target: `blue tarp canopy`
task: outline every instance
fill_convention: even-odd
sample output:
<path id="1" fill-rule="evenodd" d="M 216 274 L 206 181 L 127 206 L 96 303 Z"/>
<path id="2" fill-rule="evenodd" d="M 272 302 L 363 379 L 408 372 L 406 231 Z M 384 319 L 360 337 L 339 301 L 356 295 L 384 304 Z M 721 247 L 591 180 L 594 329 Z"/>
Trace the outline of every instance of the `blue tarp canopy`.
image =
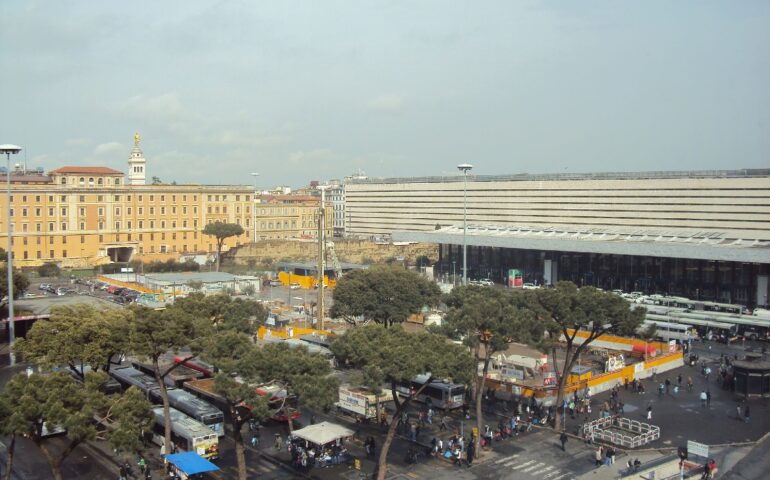
<path id="1" fill-rule="evenodd" d="M 203 458 L 194 452 L 182 452 L 180 453 L 166 455 L 164 458 L 182 472 L 187 475 L 191 475 L 219 470 L 219 467 L 207 460 Z"/>

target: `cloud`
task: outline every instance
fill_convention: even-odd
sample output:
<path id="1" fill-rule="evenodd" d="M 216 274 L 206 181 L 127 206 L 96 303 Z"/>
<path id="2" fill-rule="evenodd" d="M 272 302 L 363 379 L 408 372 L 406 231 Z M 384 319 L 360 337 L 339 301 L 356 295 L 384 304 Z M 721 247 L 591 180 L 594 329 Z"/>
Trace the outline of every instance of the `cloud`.
<path id="1" fill-rule="evenodd" d="M 73 138 L 69 139 L 65 139 L 65 145 L 68 146 L 86 146 L 91 144 L 91 140 L 90 140 L 86 138 Z"/>
<path id="2" fill-rule="evenodd" d="M 403 108 L 403 99 L 401 96 L 393 94 L 388 94 L 375 97 L 367 101 L 363 106 L 365 110 L 374 112 L 391 113 L 400 112 Z"/>
<path id="3" fill-rule="evenodd" d="M 124 149 L 123 145 L 118 142 L 109 142 L 107 143 L 103 143 L 96 146 L 94 150 L 94 155 L 101 155 L 108 154 L 119 151 Z"/>

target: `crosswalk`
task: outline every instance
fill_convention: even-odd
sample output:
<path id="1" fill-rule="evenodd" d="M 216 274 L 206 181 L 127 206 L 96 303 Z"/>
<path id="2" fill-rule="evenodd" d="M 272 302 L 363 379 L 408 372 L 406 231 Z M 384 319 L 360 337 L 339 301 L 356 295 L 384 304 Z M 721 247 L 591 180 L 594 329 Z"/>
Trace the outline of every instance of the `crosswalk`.
<path id="1" fill-rule="evenodd" d="M 518 474 L 525 474 L 530 477 L 537 478 L 544 480 L 565 480 L 571 477 L 572 473 L 561 469 L 554 465 L 536 460 L 527 460 L 524 458 L 520 458 L 520 454 L 517 453 L 500 458 L 493 462 L 496 468 Z"/>

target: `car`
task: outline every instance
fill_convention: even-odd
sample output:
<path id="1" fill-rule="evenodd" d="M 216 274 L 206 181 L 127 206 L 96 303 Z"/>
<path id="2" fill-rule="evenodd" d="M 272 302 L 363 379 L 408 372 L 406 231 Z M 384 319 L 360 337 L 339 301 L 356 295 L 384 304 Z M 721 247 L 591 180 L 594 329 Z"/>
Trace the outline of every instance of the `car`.
<path id="1" fill-rule="evenodd" d="M 301 288 L 301 285 L 298 283 L 290 283 L 289 286 L 290 289 L 297 289 Z"/>
<path id="2" fill-rule="evenodd" d="M 66 295 L 68 293 L 68 289 L 64 287 L 61 287 L 57 288 L 55 293 L 60 296 Z"/>
<path id="3" fill-rule="evenodd" d="M 538 286 L 532 283 L 524 283 L 522 286 L 523 289 L 535 289 L 539 288 Z"/>
<path id="4" fill-rule="evenodd" d="M 493 286 L 495 285 L 494 282 L 489 279 L 482 279 L 478 281 L 478 284 L 484 286 Z"/>
<path id="5" fill-rule="evenodd" d="M 41 283 L 38 288 L 39 290 L 48 291 L 51 287 L 51 285 L 47 283 Z"/>
<path id="6" fill-rule="evenodd" d="M 281 286 L 284 284 L 279 280 L 273 279 L 268 282 L 270 286 Z"/>

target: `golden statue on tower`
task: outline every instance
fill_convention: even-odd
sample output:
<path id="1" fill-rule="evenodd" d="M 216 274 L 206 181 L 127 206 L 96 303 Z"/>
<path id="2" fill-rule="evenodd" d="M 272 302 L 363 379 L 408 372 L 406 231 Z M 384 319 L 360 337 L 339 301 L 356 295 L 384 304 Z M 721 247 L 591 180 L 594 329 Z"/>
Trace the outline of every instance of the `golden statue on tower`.
<path id="1" fill-rule="evenodd" d="M 141 139 L 140 135 L 137 133 L 135 133 L 134 138 L 134 143 L 138 148 Z"/>

